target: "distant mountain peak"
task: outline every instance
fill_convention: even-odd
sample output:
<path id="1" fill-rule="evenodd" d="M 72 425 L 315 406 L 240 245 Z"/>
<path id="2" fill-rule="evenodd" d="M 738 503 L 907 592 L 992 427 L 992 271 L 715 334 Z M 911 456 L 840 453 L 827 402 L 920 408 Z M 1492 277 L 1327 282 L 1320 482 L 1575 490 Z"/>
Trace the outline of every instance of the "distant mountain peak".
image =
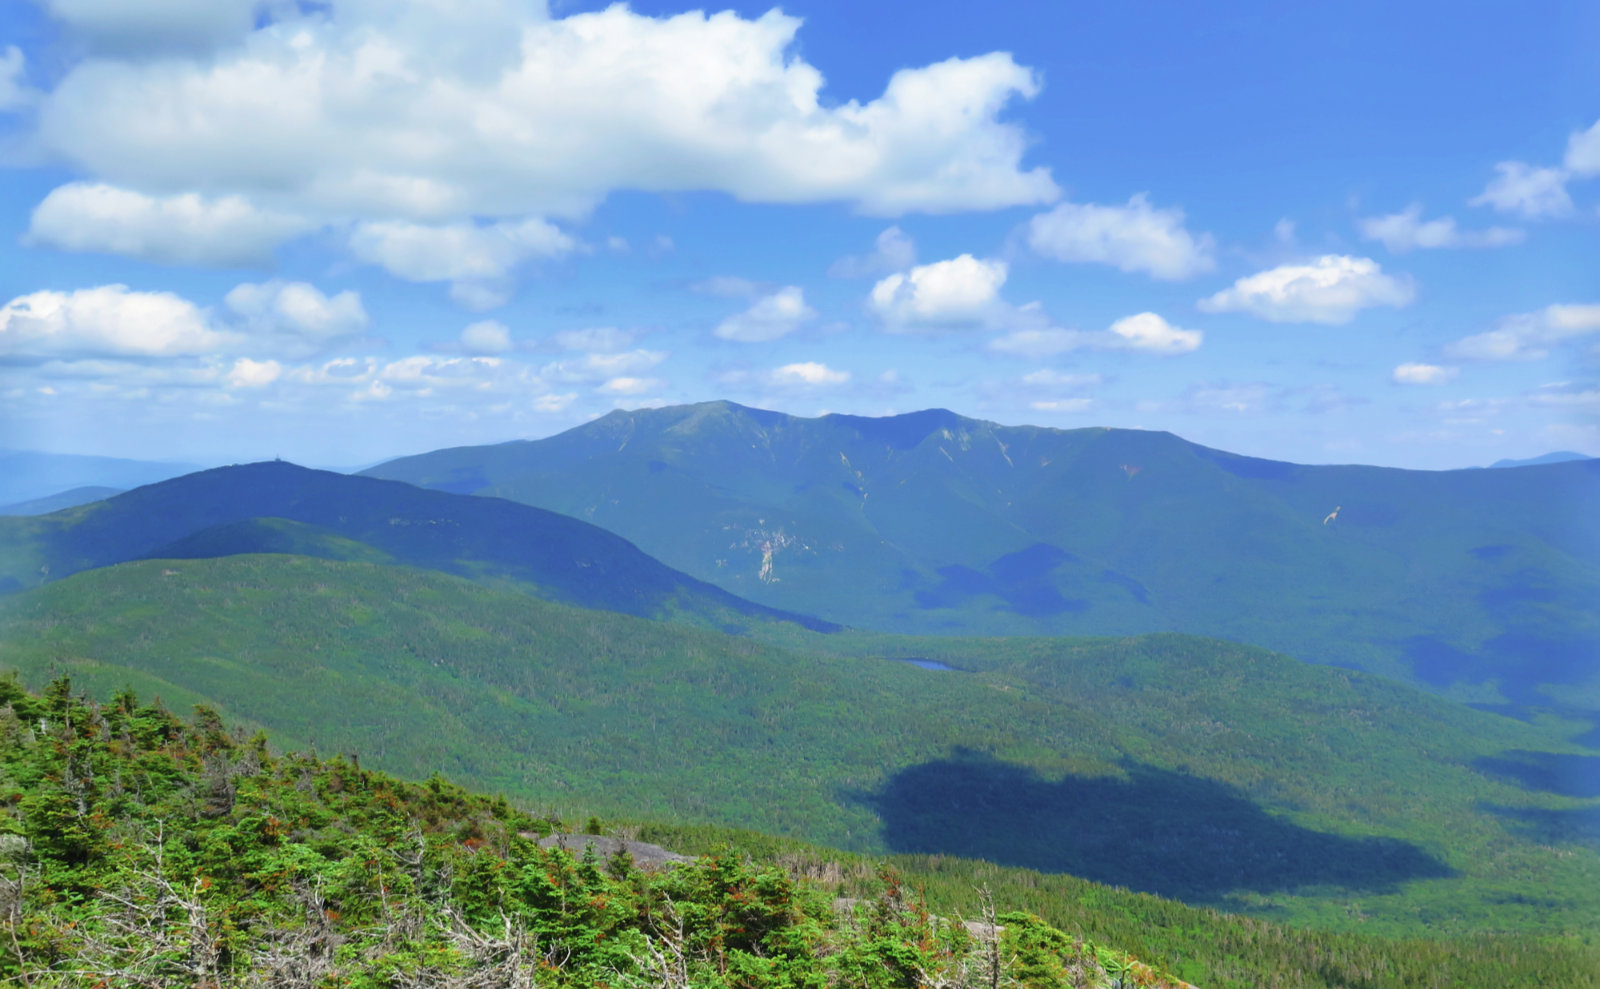
<path id="1" fill-rule="evenodd" d="M 942 429 L 961 429 L 980 423 L 943 408 L 934 408 L 885 417 L 870 417 L 842 414 L 832 414 L 821 418 L 827 421 L 848 425 L 864 438 L 881 441 L 896 449 L 910 449 L 935 432 Z"/>
<path id="2" fill-rule="evenodd" d="M 1501 459 L 1489 465 L 1491 469 L 1531 466 L 1592 459 L 1585 455 L 1570 451 L 1556 451 L 1532 458 L 1516 459 Z"/>

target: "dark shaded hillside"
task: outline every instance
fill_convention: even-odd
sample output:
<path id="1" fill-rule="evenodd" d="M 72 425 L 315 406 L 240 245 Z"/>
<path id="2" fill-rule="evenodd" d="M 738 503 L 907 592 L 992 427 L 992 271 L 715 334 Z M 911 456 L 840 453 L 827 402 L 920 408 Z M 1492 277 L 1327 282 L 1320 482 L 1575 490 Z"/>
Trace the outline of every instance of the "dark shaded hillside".
<path id="1" fill-rule="evenodd" d="M 722 402 L 614 414 L 548 439 L 441 451 L 392 461 L 367 472 L 443 489 L 505 497 L 572 514 L 618 532 L 671 565 L 757 601 L 867 628 L 939 634 L 1119 634 L 1174 629 L 1261 644 L 1310 661 L 1368 669 L 1472 701 L 1600 706 L 1600 517 L 1600 460 L 1505 469 L 1426 472 L 1355 466 L 1305 466 L 1234 455 L 1157 432 L 1000 426 L 934 410 L 881 419 L 835 415 L 807 420 Z"/>
<path id="2" fill-rule="evenodd" d="M 755 640 L 547 603 L 425 570 L 280 555 L 138 562 L 90 571 L 0 600 L 0 663 L 37 685 L 62 672 L 99 693 L 128 686 L 184 706 L 204 702 L 269 729 L 281 744 L 360 754 L 364 763 L 418 779 L 437 771 L 560 808 L 744 826 L 860 850 L 981 854 L 1042 870 L 1073 869 L 1111 882 L 1325 927 L 1396 933 L 1572 929 L 1600 910 L 1600 854 L 1572 830 L 1597 802 L 1507 774 L 1506 763 L 1579 758 L 1572 722 L 1526 724 L 1463 707 L 1375 677 L 1313 666 L 1255 648 L 1173 634 L 1114 640 L 814 637 L 833 654 L 780 649 Z M 936 657 L 967 672 L 924 669 L 889 657 Z"/>
<path id="3" fill-rule="evenodd" d="M 25 587 L 85 570 L 142 558 L 223 556 L 242 553 L 275 552 L 408 564 L 515 587 L 546 599 L 652 617 L 668 617 L 730 629 L 752 622 L 796 622 L 820 631 L 832 626 L 749 602 L 665 566 L 616 535 L 579 520 L 503 500 L 458 496 L 400 483 L 306 469 L 279 461 L 209 470 L 139 488 L 104 501 L 32 519 L 0 518 L 0 579 Z"/>

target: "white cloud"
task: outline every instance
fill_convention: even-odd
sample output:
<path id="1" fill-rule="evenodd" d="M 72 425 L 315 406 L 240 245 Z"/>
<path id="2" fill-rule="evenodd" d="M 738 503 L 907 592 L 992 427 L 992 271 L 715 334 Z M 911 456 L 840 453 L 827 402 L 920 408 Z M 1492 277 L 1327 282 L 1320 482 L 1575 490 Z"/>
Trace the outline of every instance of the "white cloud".
<path id="1" fill-rule="evenodd" d="M 1061 413 L 1079 414 L 1090 411 L 1094 408 L 1095 403 L 1092 398 L 1081 397 L 1064 399 L 1037 400 L 1029 403 L 1030 408 L 1037 411 Z"/>
<path id="2" fill-rule="evenodd" d="M 452 296 L 466 308 L 480 310 L 502 305 L 508 299 L 503 284 L 515 267 L 529 259 L 561 257 L 574 249 L 577 243 L 568 235 L 540 218 L 481 225 L 469 222 L 436 225 L 419 224 L 403 221 L 366 222 L 357 226 L 350 236 L 349 247 L 359 259 L 380 265 L 395 276 L 417 282 L 452 281 Z"/>
<path id="3" fill-rule="evenodd" d="M 316 226 L 301 217 L 259 209 L 238 195 L 208 198 L 192 193 L 157 197 L 97 183 L 70 183 L 54 189 L 32 212 L 27 241 L 64 250 L 113 253 L 158 263 L 233 266 L 270 264 L 274 247 Z"/>
<path id="4" fill-rule="evenodd" d="M 1125 341 L 1124 346 L 1130 349 L 1160 354 L 1181 354 L 1198 350 L 1204 337 L 1201 331 L 1186 330 L 1173 326 L 1155 313 L 1145 312 L 1117 320 L 1109 329 L 1110 333 Z"/>
<path id="5" fill-rule="evenodd" d="M 1477 231 L 1460 231 L 1453 218 L 1448 216 L 1426 221 L 1421 220 L 1422 208 L 1420 204 L 1412 204 L 1399 213 L 1361 219 L 1359 225 L 1363 236 L 1370 240 L 1380 240 L 1391 252 L 1400 253 L 1419 248 L 1468 248 L 1504 246 L 1521 242 L 1524 238 L 1524 231 L 1510 228 L 1492 227 Z"/>
<path id="6" fill-rule="evenodd" d="M 622 376 L 607 380 L 597 389 L 606 394 L 634 396 L 657 390 L 665 386 L 666 382 L 660 379 Z"/>
<path id="7" fill-rule="evenodd" d="M 989 342 L 989 349 L 1003 353 L 1038 359 L 1052 356 L 1091 345 L 1093 334 L 1082 331 L 1055 327 L 1016 329 Z"/>
<path id="8" fill-rule="evenodd" d="M 766 342 L 778 339 L 792 332 L 816 316 L 816 311 L 805 304 L 802 289 L 795 286 L 788 286 L 755 302 L 749 309 L 726 319 L 714 329 L 714 335 L 722 339 L 743 342 Z"/>
<path id="9" fill-rule="evenodd" d="M 39 94 L 26 84 L 26 59 L 21 49 L 13 44 L 0 52 L 0 113 L 16 111 L 32 105 L 37 101 Z"/>
<path id="10" fill-rule="evenodd" d="M 254 333 L 273 333 L 288 334 L 314 341 L 328 341 L 361 332 L 370 322 L 357 292 L 347 290 L 330 297 L 308 283 L 274 280 L 263 283 L 246 283 L 238 285 L 225 296 L 224 303 L 241 319 L 243 327 Z"/>
<path id="11" fill-rule="evenodd" d="M 997 352 L 1035 359 L 1041 359 L 1079 349 L 1106 350 L 1130 350 L 1163 355 L 1175 355 L 1196 351 L 1203 342 L 1203 331 L 1180 329 L 1151 311 L 1120 318 L 1106 330 L 1097 332 L 1048 326 L 1015 329 L 990 341 L 988 348 Z M 1029 305 L 1018 309 L 1019 316 L 1042 315 L 1037 307 Z"/>
<path id="12" fill-rule="evenodd" d="M 915 264 L 916 256 L 915 244 L 911 237 L 897 226 L 891 226 L 880 233 L 876 239 L 874 251 L 865 255 L 848 255 L 834 262 L 829 269 L 829 276 L 843 278 L 860 278 L 907 270 Z"/>
<path id="13" fill-rule="evenodd" d="M 119 284 L 67 292 L 42 291 L 14 298 L 0 309 L 0 356 L 18 357 L 63 356 L 89 357 L 95 355 L 161 357 L 211 354 L 235 345 L 237 336 L 212 329 L 203 310 L 172 292 L 134 292 Z"/>
<path id="14" fill-rule="evenodd" d="M 246 358 L 241 358 L 235 361 L 226 378 L 228 384 L 235 388 L 260 388 L 270 384 L 281 376 L 283 369 L 279 362 L 273 360 L 257 361 Z"/>
<path id="15" fill-rule="evenodd" d="M 1531 313 L 1517 314 L 1501 319 L 1493 330 L 1463 338 L 1446 346 L 1443 353 L 1451 359 L 1488 362 L 1534 360 L 1549 356 L 1551 348 L 1572 339 L 1600 332 L 1600 304 L 1555 304 Z"/>
<path id="16" fill-rule="evenodd" d="M 1419 385 L 1434 385 L 1446 383 L 1457 378 L 1460 369 L 1454 367 L 1417 363 L 1405 363 L 1395 367 L 1392 373 L 1392 379 L 1396 384 Z"/>
<path id="17" fill-rule="evenodd" d="M 1023 375 L 1021 380 L 1025 385 L 1059 389 L 1075 389 L 1094 386 L 1102 383 L 1103 377 L 1097 373 L 1063 374 L 1052 369 L 1044 368 Z"/>
<path id="18" fill-rule="evenodd" d="M 1543 385 L 1529 394 L 1527 399 L 1533 404 L 1576 411 L 1591 411 L 1600 412 L 1600 390 L 1592 385 L 1581 385 L 1565 382 Z"/>
<path id="19" fill-rule="evenodd" d="M 830 368 L 824 364 L 816 362 L 802 362 L 785 365 L 774 369 L 765 376 L 768 384 L 779 387 L 825 387 L 841 385 L 850 380 L 850 372 Z"/>
<path id="20" fill-rule="evenodd" d="M 1600 174 L 1600 120 L 1584 131 L 1575 133 L 1570 136 L 1563 162 L 1565 168 L 1573 174 L 1585 177 Z"/>
<path id="21" fill-rule="evenodd" d="M 1039 254 L 1059 261 L 1106 263 L 1126 272 L 1144 271 L 1162 280 L 1180 280 L 1215 269 L 1214 240 L 1210 234 L 1193 235 L 1184 227 L 1185 214 L 1180 208 L 1152 209 L 1145 193 L 1133 196 L 1125 207 L 1063 202 L 1049 212 L 1033 217 L 1028 226 L 1028 244 Z"/>
<path id="22" fill-rule="evenodd" d="M 549 339 L 553 344 L 563 350 L 585 352 L 611 352 L 625 349 L 631 346 L 637 337 L 635 333 L 611 327 L 600 327 L 556 332 Z"/>
<path id="23" fill-rule="evenodd" d="M 569 392 L 560 394 L 552 393 L 537 397 L 534 401 L 534 408 L 538 411 L 546 413 L 557 413 L 565 411 L 579 398 L 576 393 Z"/>
<path id="24" fill-rule="evenodd" d="M 872 215 L 983 210 L 1053 201 L 1058 192 L 1046 168 L 1023 168 L 1027 134 L 998 117 L 1012 101 L 1037 94 L 1039 79 L 1003 52 L 896 71 L 877 100 L 824 105 L 822 74 L 791 50 L 801 20 L 774 10 L 754 19 L 695 11 L 656 19 L 621 5 L 547 21 L 523 4 L 479 2 L 470 13 L 425 0 L 386 3 L 348 2 L 279 11 L 278 20 L 201 60 L 90 58 L 74 65 L 40 107 L 42 144 L 97 179 L 140 191 L 181 190 L 269 199 L 294 214 L 434 223 L 473 217 L 579 216 L 613 191 L 720 191 L 743 201 L 777 203 L 847 202 Z M 152 6 L 103 0 L 96 9 Z"/>
<path id="25" fill-rule="evenodd" d="M 493 389 L 494 381 L 501 371 L 511 368 L 498 357 L 445 357 L 429 355 L 413 355 L 379 365 L 374 364 L 373 381 L 383 387 L 381 397 L 386 396 L 392 387 L 427 394 L 440 389 L 469 389 L 488 392 Z"/>
<path id="26" fill-rule="evenodd" d="M 473 323 L 464 328 L 460 336 L 461 346 L 470 352 L 478 354 L 498 354 L 511 350 L 513 345 L 508 327 L 498 321 L 485 320 Z"/>
<path id="27" fill-rule="evenodd" d="M 1470 205 L 1488 205 L 1502 212 L 1513 213 L 1530 219 L 1562 216 L 1572 213 L 1573 204 L 1566 189 L 1568 173 L 1560 168 L 1542 168 L 1515 161 L 1505 161 L 1495 165 L 1497 176 L 1492 179 L 1481 194 L 1469 201 Z"/>
<path id="28" fill-rule="evenodd" d="M 911 268 L 909 272 L 893 274 L 879 281 L 871 290 L 869 304 L 891 330 L 978 326 L 993 318 L 1001 306 L 997 293 L 1006 280 L 1008 268 L 1004 261 L 975 259 L 970 253 L 955 258 Z"/>
<path id="29" fill-rule="evenodd" d="M 616 377 L 634 376 L 659 364 L 669 355 L 665 352 L 640 349 L 614 353 L 588 353 L 581 359 L 557 361 L 544 366 L 540 374 L 547 380 L 577 383 L 593 383 Z"/>
<path id="30" fill-rule="evenodd" d="M 1385 275 L 1378 264 L 1370 259 L 1339 255 L 1325 255 L 1307 263 L 1287 264 L 1236 280 L 1233 286 L 1196 303 L 1203 312 L 1213 313 L 1242 311 L 1272 322 L 1312 322 L 1332 325 L 1349 322 L 1361 309 L 1377 306 L 1403 307 L 1411 302 L 1416 291 L 1408 278 Z"/>

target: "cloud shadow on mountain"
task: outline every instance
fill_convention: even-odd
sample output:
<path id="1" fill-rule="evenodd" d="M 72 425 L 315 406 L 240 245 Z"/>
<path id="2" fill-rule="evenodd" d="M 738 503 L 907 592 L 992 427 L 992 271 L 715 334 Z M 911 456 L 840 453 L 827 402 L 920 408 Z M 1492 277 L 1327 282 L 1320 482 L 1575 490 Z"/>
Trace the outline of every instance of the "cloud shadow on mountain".
<path id="1" fill-rule="evenodd" d="M 1389 891 L 1410 880 L 1451 876 L 1452 870 L 1413 844 L 1390 838 L 1345 836 L 1314 831 L 1273 816 L 1228 784 L 1141 764 L 1126 765 L 1126 778 L 1068 776 L 1056 782 L 1042 778 L 1034 769 L 959 750 L 949 758 L 908 767 L 892 776 L 878 792 L 860 798 L 880 815 L 885 844 L 894 852 L 960 855 L 1047 872 L 1067 873 L 1104 883 L 1196 902 L 1225 903 L 1230 894 L 1332 886 L 1371 892 Z"/>

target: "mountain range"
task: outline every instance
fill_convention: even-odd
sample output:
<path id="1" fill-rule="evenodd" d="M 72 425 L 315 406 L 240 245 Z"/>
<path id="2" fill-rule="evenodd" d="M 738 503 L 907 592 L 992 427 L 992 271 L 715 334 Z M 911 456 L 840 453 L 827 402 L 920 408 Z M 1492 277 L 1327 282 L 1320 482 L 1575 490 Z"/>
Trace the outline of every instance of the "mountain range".
<path id="1" fill-rule="evenodd" d="M 877 419 L 840 415 L 809 419 L 718 403 L 615 413 L 547 439 L 451 449 L 390 461 L 364 473 L 442 490 L 506 498 L 582 518 L 622 535 L 671 566 L 762 604 L 853 626 L 903 633 L 970 634 L 1127 634 L 1174 629 L 1263 645 L 1312 662 L 1365 669 L 1475 702 L 1600 707 L 1600 521 L 1588 507 L 1600 502 L 1600 461 L 1586 460 L 1498 470 L 1416 471 L 1359 466 L 1307 466 L 1228 454 L 1162 432 L 1000 426 L 935 410 Z"/>
<path id="2" fill-rule="evenodd" d="M 189 473 L 200 468 L 194 464 L 6 449 L 0 451 L 0 505 L 10 506 L 0 514 L 12 514 L 17 504 L 58 496 L 70 489 L 87 487 L 123 490 Z"/>
<path id="3" fill-rule="evenodd" d="M 546 599 L 650 617 L 668 617 L 734 631 L 749 623 L 792 622 L 817 631 L 831 630 L 830 624 L 752 603 L 664 566 L 616 535 L 583 521 L 508 501 L 449 494 L 400 483 L 306 469 L 283 461 L 211 469 L 139 488 L 105 500 L 36 517 L 0 517 L 0 586 L 23 588 L 88 569 L 144 558 L 194 558 L 265 552 L 421 566 L 534 593 Z"/>
<path id="4" fill-rule="evenodd" d="M 33 517 L 0 517 L 0 663 L 37 688 L 64 672 L 99 694 L 130 685 L 180 704 L 205 704 L 267 731 L 278 744 L 350 751 L 412 779 L 443 771 L 531 802 L 761 829 L 862 851 L 972 856 L 1330 928 L 1390 932 L 1572 931 L 1600 907 L 1600 674 L 1596 665 L 1600 527 L 1584 515 L 1600 484 L 1596 460 L 1447 473 L 1304 466 L 1237 456 L 1150 431 L 1007 428 L 935 410 L 887 418 L 800 418 L 714 403 L 610 415 L 547 440 L 439 451 L 348 476 L 274 461 L 201 471 Z"/>

